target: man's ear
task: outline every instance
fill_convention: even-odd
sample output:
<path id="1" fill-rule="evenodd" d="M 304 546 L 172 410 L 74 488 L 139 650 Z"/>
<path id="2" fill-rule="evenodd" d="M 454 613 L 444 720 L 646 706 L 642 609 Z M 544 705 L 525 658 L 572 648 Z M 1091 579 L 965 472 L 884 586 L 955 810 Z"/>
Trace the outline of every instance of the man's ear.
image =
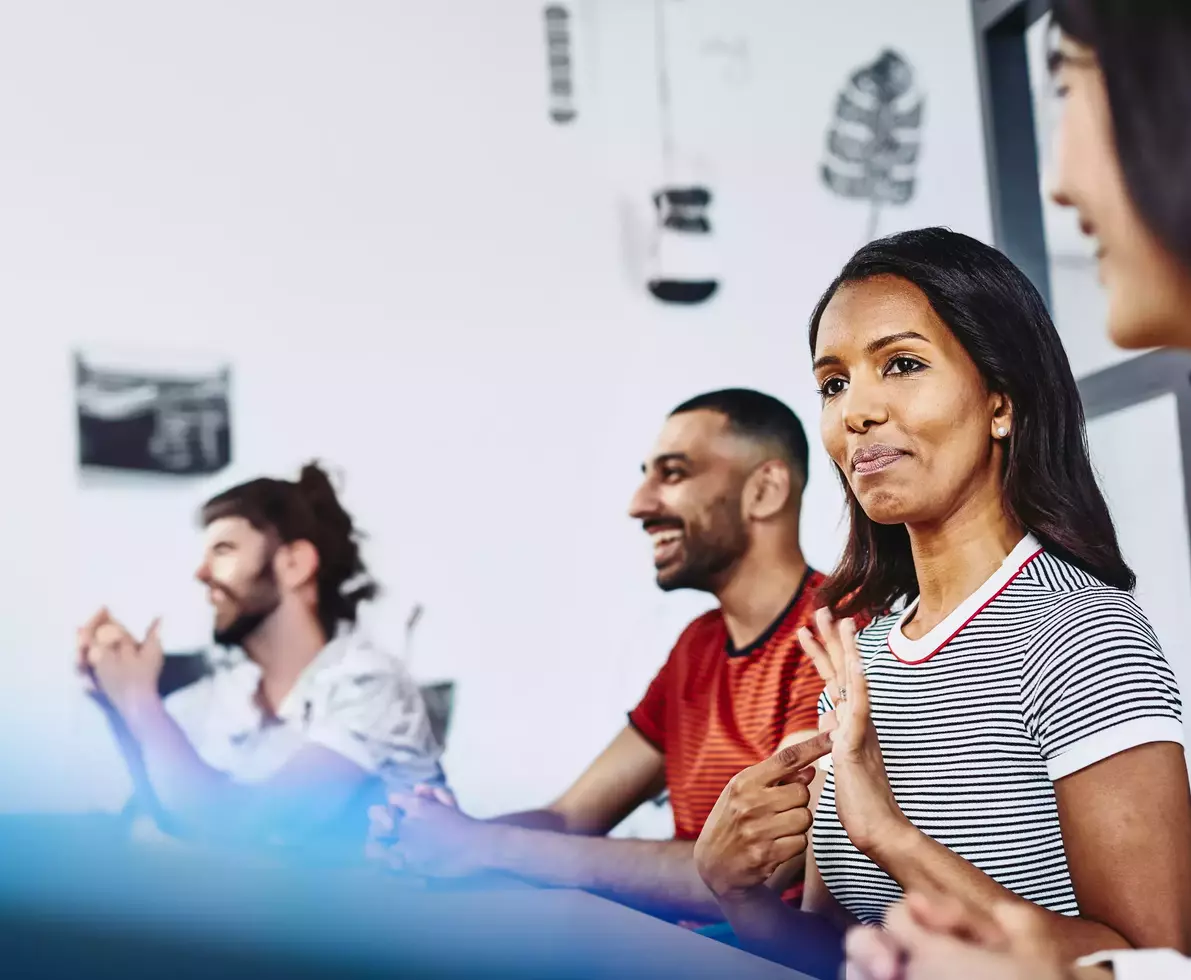
<path id="1" fill-rule="evenodd" d="M 315 578 L 320 564 L 318 551 L 310 541 L 302 539 L 289 543 L 278 549 L 274 561 L 277 581 L 290 590 L 298 589 Z"/>
<path id="2" fill-rule="evenodd" d="M 743 497 L 744 517 L 759 520 L 770 519 L 785 509 L 795 491 L 790 467 L 780 460 L 773 459 L 766 461 L 755 468 L 746 481 Z"/>

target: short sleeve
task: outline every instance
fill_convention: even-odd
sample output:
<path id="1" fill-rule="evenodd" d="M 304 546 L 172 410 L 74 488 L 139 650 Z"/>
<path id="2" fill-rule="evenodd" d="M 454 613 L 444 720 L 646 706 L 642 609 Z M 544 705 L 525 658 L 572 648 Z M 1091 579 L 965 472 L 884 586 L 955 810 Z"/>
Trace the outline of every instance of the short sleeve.
<path id="1" fill-rule="evenodd" d="M 392 786 L 410 787 L 418 783 L 441 783 L 440 749 L 434 737 L 425 703 L 420 690 L 398 660 L 378 657 L 367 669 L 336 675 L 306 731 L 306 739 L 339 754 Z"/>
<path id="2" fill-rule="evenodd" d="M 649 742 L 660 751 L 665 751 L 667 706 L 669 702 L 674 672 L 674 651 L 651 682 L 640 702 L 628 715 L 630 724 Z"/>
<path id="3" fill-rule="evenodd" d="M 1188 980 L 1191 976 L 1191 960 L 1171 949 L 1117 949 L 1095 954 L 1082 958 L 1075 963 L 1077 967 L 1111 966 L 1113 976 L 1118 980 Z"/>
<path id="4" fill-rule="evenodd" d="M 1105 588 L 1083 590 L 1068 597 L 1047 618 L 1045 624 L 1031 637 L 1022 672 L 1022 699 L 1025 724 L 1038 743 L 1052 780 L 1057 780 L 1128 749 L 1152 742 L 1183 742 L 1182 709 L 1176 678 L 1160 647 L 1157 637 L 1135 600 L 1125 592 Z"/>
<path id="5" fill-rule="evenodd" d="M 805 651 L 800 651 L 799 658 L 790 687 L 790 696 L 783 733 L 783 737 L 799 732 L 817 730 L 824 689 L 824 683 L 811 657 Z"/>

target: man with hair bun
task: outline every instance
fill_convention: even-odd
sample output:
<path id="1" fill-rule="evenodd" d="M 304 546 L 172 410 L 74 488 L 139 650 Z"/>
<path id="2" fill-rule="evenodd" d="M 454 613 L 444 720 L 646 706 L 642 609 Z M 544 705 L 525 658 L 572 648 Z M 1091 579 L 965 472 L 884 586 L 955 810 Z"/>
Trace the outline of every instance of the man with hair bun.
<path id="1" fill-rule="evenodd" d="M 142 798 L 163 831 L 182 837 L 233 843 L 306 843 L 353 814 L 370 787 L 401 788 L 424 782 L 441 783 L 440 754 L 419 689 L 398 660 L 370 644 L 355 629 L 358 606 L 379 592 L 360 556 L 356 530 L 322 467 L 313 462 L 304 466 L 297 482 L 259 477 L 208 499 L 200 514 L 205 536 L 203 557 L 195 578 L 206 587 L 214 613 L 213 640 L 228 653 L 213 659 L 211 674 L 162 700 L 157 689 L 164 660 L 157 622 L 138 640 L 103 608 L 78 631 L 78 664 L 134 749 L 128 756 Z"/>

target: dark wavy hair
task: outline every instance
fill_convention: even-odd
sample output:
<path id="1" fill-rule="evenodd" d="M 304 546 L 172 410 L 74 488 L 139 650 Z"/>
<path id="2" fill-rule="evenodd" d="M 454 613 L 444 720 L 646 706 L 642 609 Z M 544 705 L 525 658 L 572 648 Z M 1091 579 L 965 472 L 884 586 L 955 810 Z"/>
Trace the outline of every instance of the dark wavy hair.
<path id="1" fill-rule="evenodd" d="M 1006 511 L 1038 537 L 1047 550 L 1112 586 L 1132 591 L 1136 578 L 1122 557 L 1114 526 L 1090 462 L 1081 399 L 1063 347 L 1041 297 L 1026 276 L 999 251 L 968 236 L 938 227 L 900 233 L 862 246 L 827 289 L 810 317 L 809 339 L 813 358 L 821 316 L 840 286 L 884 275 L 896 276 L 917 286 L 975 363 L 989 390 L 1006 395 L 1013 404 L 1013 430 L 1005 455 L 1003 482 Z M 845 553 L 821 592 L 821 599 L 841 615 L 885 612 L 899 600 L 915 598 L 919 588 L 905 525 L 881 525 L 869 519 L 837 466 L 848 502 L 851 523 Z"/>
<path id="2" fill-rule="evenodd" d="M 360 554 L 359 541 L 362 535 L 340 503 L 328 475 L 316 460 L 302 467 L 297 482 L 268 478 L 259 478 L 231 488 L 213 497 L 203 505 L 200 516 L 203 527 L 223 517 L 242 517 L 260 532 L 275 534 L 281 542 L 309 541 L 318 553 L 319 563 L 317 572 L 318 618 L 328 638 L 334 636 L 340 622 L 356 623 L 358 604 L 375 598 L 381 590 L 369 574 Z"/>
<path id="3" fill-rule="evenodd" d="M 1094 50 L 1105 80 L 1117 152 L 1128 191 L 1149 229 L 1191 269 L 1191 2 L 1187 0 L 1053 0 L 1053 19 L 1064 33 Z M 1052 68 L 1062 60 L 1052 52 Z"/>

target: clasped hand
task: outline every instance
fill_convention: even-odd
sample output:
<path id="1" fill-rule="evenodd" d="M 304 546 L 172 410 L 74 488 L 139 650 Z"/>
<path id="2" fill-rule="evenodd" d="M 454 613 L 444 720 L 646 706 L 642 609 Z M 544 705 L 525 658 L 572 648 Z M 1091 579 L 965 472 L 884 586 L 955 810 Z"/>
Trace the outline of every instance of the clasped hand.
<path id="1" fill-rule="evenodd" d="M 91 693 L 105 699 L 124 716 L 141 703 L 158 699 L 158 683 L 164 663 L 164 654 L 159 635 L 160 620 L 154 620 L 144 639 L 139 641 L 104 608 L 99 611 L 77 632 L 76 669 L 92 681 L 95 688 Z"/>
<path id="2" fill-rule="evenodd" d="M 410 792 L 390 794 L 387 805 L 372 807 L 369 812 L 370 824 L 366 855 L 394 870 L 429 877 L 463 877 L 479 873 L 483 868 L 481 849 L 484 824 L 462 813 L 450 791 L 443 788 L 419 785 Z"/>

